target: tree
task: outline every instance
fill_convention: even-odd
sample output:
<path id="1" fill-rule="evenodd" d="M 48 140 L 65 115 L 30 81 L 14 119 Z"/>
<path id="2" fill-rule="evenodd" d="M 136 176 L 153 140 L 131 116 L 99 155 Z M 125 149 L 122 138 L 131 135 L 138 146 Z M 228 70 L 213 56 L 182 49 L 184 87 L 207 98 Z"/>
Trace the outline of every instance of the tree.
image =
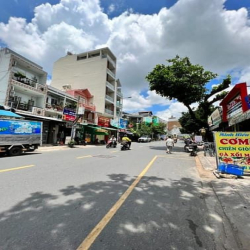
<path id="1" fill-rule="evenodd" d="M 220 84 L 212 89 L 209 94 L 206 84 L 210 81 L 218 76 L 218 75 L 209 71 L 205 71 L 203 67 L 199 65 L 192 65 L 188 57 L 181 58 L 177 55 L 175 58 L 167 60 L 170 65 L 158 65 L 145 77 L 149 84 L 151 92 L 155 89 L 156 93 L 171 100 L 174 99 L 182 103 L 187 107 L 190 117 L 193 121 L 189 121 L 190 127 L 192 123 L 196 124 L 192 133 L 198 128 L 207 127 L 207 119 L 214 109 L 213 104 L 218 101 L 223 99 L 228 92 L 223 91 L 231 84 L 231 77 L 229 76 Z M 190 106 L 194 103 L 198 103 L 198 107 L 195 111 Z M 184 126 L 183 121 L 187 122 L 187 116 L 180 120 L 182 126 Z"/>

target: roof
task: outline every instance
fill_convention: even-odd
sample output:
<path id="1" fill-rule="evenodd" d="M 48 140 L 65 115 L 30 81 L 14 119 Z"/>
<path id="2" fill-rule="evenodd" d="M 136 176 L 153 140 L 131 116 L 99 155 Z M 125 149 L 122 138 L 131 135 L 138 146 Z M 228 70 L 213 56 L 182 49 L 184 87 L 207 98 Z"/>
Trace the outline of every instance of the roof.
<path id="1" fill-rule="evenodd" d="M 0 110 L 0 116 L 13 117 L 19 118 L 23 118 L 23 117 L 10 111 L 4 110 Z"/>

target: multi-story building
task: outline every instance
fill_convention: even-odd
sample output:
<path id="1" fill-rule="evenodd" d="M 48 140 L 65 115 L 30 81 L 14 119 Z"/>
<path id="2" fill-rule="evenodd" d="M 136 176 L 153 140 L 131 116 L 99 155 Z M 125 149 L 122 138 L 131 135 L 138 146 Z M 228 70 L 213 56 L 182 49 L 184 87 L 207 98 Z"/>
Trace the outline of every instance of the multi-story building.
<path id="1" fill-rule="evenodd" d="M 122 100 L 121 85 L 120 81 L 116 79 L 116 58 L 109 48 L 103 48 L 79 54 L 66 53 L 68 54 L 66 56 L 59 59 L 54 63 L 52 81 L 51 85 L 61 90 L 74 89 L 88 89 L 94 97 L 93 102 L 96 107 L 96 111 L 100 113 L 104 116 L 112 119 L 120 115 L 122 108 Z"/>
<path id="2" fill-rule="evenodd" d="M 0 84 L 1 88 L 0 95 L 0 104 L 8 106 L 17 109 L 18 112 L 38 116 L 42 116 L 44 113 L 45 104 L 47 91 L 47 87 L 46 83 L 47 79 L 47 74 L 42 67 L 34 63 L 13 51 L 7 48 L 0 49 Z"/>

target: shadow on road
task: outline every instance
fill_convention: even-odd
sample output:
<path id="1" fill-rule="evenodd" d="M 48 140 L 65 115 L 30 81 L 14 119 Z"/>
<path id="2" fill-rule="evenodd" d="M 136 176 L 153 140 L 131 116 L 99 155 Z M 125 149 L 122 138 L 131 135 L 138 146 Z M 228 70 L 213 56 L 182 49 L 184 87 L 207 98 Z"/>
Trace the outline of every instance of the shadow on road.
<path id="1" fill-rule="evenodd" d="M 91 249 L 101 250 L 132 249 L 214 249 L 213 236 L 214 229 L 209 224 L 207 211 L 201 184 L 189 178 L 184 178 L 177 180 L 168 180 L 152 176 L 148 176 L 143 178 L 101 234 L 94 243 Z M 76 249 L 83 240 L 123 194 L 134 180 L 123 174 L 113 174 L 108 176 L 109 180 L 105 182 L 94 182 L 79 186 L 68 186 L 54 194 L 38 192 L 34 193 L 8 210 L 0 214 L 0 250 L 16 249 L 33 249 L 40 250 L 49 249 Z"/>

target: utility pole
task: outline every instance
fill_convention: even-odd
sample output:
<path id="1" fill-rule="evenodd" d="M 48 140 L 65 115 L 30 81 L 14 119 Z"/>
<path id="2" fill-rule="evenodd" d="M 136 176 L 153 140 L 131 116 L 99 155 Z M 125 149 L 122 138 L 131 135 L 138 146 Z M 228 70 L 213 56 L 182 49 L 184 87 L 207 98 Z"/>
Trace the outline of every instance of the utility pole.
<path id="1" fill-rule="evenodd" d="M 79 107 L 80 97 L 79 95 L 78 97 L 76 111 L 76 117 L 74 121 L 73 120 L 73 124 L 71 132 L 71 140 L 74 140 L 75 134 L 77 123 L 81 116 L 81 115 L 78 114 Z"/>

